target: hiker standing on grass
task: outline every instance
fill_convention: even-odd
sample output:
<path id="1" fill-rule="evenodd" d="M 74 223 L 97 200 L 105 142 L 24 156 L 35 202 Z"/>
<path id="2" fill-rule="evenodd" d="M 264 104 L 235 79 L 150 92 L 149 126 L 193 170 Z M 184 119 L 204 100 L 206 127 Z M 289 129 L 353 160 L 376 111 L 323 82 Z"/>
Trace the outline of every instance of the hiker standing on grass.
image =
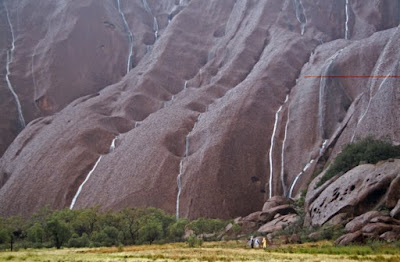
<path id="1" fill-rule="evenodd" d="M 250 241 L 250 247 L 253 248 L 254 248 L 254 240 L 253 236 L 251 236 Z"/>
<path id="2" fill-rule="evenodd" d="M 267 241 L 265 237 L 264 237 L 262 241 L 263 247 L 264 248 L 268 247 L 267 246 Z"/>
<path id="3" fill-rule="evenodd" d="M 255 241 L 255 248 L 259 248 L 260 246 L 260 242 L 258 238 L 256 238 Z"/>

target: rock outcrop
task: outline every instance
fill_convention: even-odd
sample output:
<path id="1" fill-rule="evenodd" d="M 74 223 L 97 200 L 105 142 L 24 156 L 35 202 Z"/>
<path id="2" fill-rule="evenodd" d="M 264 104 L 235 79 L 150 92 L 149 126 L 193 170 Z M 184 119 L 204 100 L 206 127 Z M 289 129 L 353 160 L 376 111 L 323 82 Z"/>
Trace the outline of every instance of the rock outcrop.
<path id="1" fill-rule="evenodd" d="M 329 185 L 326 189 L 322 191 L 316 199 L 309 204 L 309 213 L 312 225 L 316 226 L 320 226 L 324 224 L 337 214 L 341 213 L 345 213 L 351 216 L 357 216 L 374 209 L 383 203 L 386 197 L 391 184 L 400 174 L 400 159 L 393 162 L 386 162 L 375 165 L 366 164 L 358 166 L 340 177 Z M 310 187 L 310 192 L 314 189 Z"/>
<path id="2" fill-rule="evenodd" d="M 10 79 L 20 100 L 28 126 L 11 142 L 20 130 L 15 102 L 3 77 L 0 83 L 0 106 L 5 117 L 0 120 L 0 154 L 7 148 L 0 161 L 0 215 L 31 214 L 47 204 L 53 208 L 84 208 L 99 205 L 104 209 L 120 209 L 126 207 L 154 206 L 181 217 L 210 217 L 229 218 L 246 215 L 261 210 L 265 201 L 274 196 L 295 197 L 309 182 L 314 171 L 333 159 L 346 143 L 370 135 L 400 143 L 399 80 L 399 53 L 398 1 L 373 1 L 353 0 L 345 13 L 345 1 L 312 0 L 292 1 L 227 0 L 157 1 L 153 0 L 115 1 L 108 0 L 56 1 L 5 0 L 0 3 L 0 68 L 3 73 L 10 65 Z M 312 197 L 311 221 L 320 226 L 339 213 L 359 214 L 372 208 L 368 198 L 381 199 L 395 174 L 391 171 L 397 160 L 391 165 L 359 167 L 380 175 L 383 179 L 370 176 L 370 182 L 358 175 L 354 190 L 350 181 L 329 182 L 320 194 L 309 190 Z M 281 211 L 276 224 L 294 220 L 296 215 Z M 267 204 L 263 213 L 286 203 Z M 339 193 L 344 201 L 327 203 Z M 13 49 L 13 63 L 8 63 L 7 55 Z"/>

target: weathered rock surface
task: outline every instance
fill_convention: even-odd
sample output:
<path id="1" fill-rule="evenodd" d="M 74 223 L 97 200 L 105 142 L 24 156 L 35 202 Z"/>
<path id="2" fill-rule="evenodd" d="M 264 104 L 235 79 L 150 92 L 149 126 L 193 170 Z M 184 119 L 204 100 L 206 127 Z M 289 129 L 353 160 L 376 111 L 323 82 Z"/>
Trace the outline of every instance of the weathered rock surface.
<path id="1" fill-rule="evenodd" d="M 400 227 L 400 221 L 392 218 L 389 216 L 376 211 L 372 211 L 364 214 L 355 218 L 345 226 L 346 231 L 351 233 L 346 234 L 338 239 L 337 242 L 339 244 L 346 245 L 354 243 L 360 243 L 367 239 L 374 240 L 378 240 L 378 239 L 390 242 L 396 241 L 399 237 Z"/>
<path id="2" fill-rule="evenodd" d="M 386 207 L 390 209 L 394 208 L 400 199 L 400 176 L 394 179 L 394 180 L 391 184 L 388 190 L 388 193 L 386 203 Z"/>
<path id="3" fill-rule="evenodd" d="M 296 214 L 298 214 L 297 213 L 294 208 L 289 205 L 282 205 L 270 209 L 267 211 L 263 211 L 263 212 L 259 214 L 259 221 L 263 222 L 264 223 L 271 221 L 277 214 L 281 215 Z"/>
<path id="4" fill-rule="evenodd" d="M 0 69 L 4 73 L 8 51 L 15 42 L 15 50 L 10 75 L 29 125 L 19 134 L 0 160 L 0 215 L 30 214 L 46 204 L 54 208 L 69 208 L 80 184 L 91 174 L 73 208 L 84 208 L 101 204 L 104 209 L 120 209 L 126 207 L 155 206 L 182 217 L 196 218 L 201 216 L 227 218 L 247 215 L 261 209 L 270 196 L 296 196 L 308 183 L 314 170 L 336 155 L 344 144 L 370 134 L 400 142 L 398 78 L 345 78 L 321 79 L 317 76 L 394 76 L 400 74 L 398 66 L 400 55 L 397 48 L 400 36 L 397 12 L 399 3 L 373 0 L 367 4 L 361 0 L 351 1 L 349 17 L 345 17 L 345 2 L 303 0 L 303 6 L 293 5 L 293 1 L 210 0 L 176 1 L 121 1 L 121 13 L 112 0 L 56 1 L 4 0 L 0 5 Z M 0 82 L 0 106 L 5 117 L 0 120 L 0 153 L 8 146 L 19 131 L 15 103 L 3 78 Z M 346 207 L 332 203 L 329 207 L 314 207 L 331 210 L 326 218 L 314 214 L 312 223 L 320 225 Z M 370 190 L 377 189 L 388 181 L 383 179 L 366 191 L 354 190 L 368 195 L 357 197 L 368 199 Z M 5 17 L 5 6 L 9 10 L 16 41 L 12 41 L 10 28 Z M 129 55 L 128 27 L 133 36 L 133 53 Z M 323 203 L 322 195 L 329 198 L 330 186 L 313 202 Z M 362 205 L 355 215 L 367 208 Z M 345 32 L 346 19 L 350 30 Z"/>
<path id="5" fill-rule="evenodd" d="M 381 215 L 381 213 L 377 211 L 371 211 L 354 218 L 353 220 L 346 224 L 345 229 L 346 231 L 351 233 L 354 232 L 361 230 L 370 220 Z"/>
<path id="6" fill-rule="evenodd" d="M 281 216 L 265 224 L 259 228 L 257 232 L 265 234 L 276 232 L 283 229 L 285 227 L 296 222 L 299 218 L 296 214 L 288 214 L 290 215 Z"/>
<path id="7" fill-rule="evenodd" d="M 273 208 L 278 207 L 276 206 L 288 205 L 292 203 L 292 201 L 288 198 L 281 196 L 273 196 L 264 203 L 262 210 L 263 212 L 267 212 Z"/>
<path id="8" fill-rule="evenodd" d="M 365 240 L 365 238 L 362 232 L 361 231 L 357 231 L 355 232 L 346 234 L 342 236 L 336 240 L 336 243 L 340 245 L 347 245 L 355 243 L 363 243 Z"/>
<path id="9" fill-rule="evenodd" d="M 396 219 L 400 219 L 400 199 L 399 199 L 396 206 L 392 209 L 390 213 L 391 217 L 395 218 Z"/>
<path id="10" fill-rule="evenodd" d="M 328 221 L 337 214 L 342 213 L 346 213 L 352 216 L 357 216 L 374 209 L 378 205 L 385 199 L 386 193 L 392 182 L 400 173 L 400 159 L 393 162 L 385 162 L 374 165 L 361 165 L 351 170 L 330 184 L 309 206 L 309 213 L 312 225 L 322 225 Z M 354 231 L 358 229 L 359 225 L 363 224 L 365 220 L 369 220 L 376 213 L 369 213 L 357 219 L 349 228 L 349 231 Z"/>

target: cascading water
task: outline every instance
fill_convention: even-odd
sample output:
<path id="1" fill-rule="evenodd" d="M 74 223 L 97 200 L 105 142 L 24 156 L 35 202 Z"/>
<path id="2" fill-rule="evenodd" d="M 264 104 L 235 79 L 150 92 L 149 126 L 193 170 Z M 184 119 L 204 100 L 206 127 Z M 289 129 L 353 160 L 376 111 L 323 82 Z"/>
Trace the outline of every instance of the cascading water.
<path id="1" fill-rule="evenodd" d="M 182 189 L 181 184 L 181 177 L 183 173 L 183 162 L 184 158 L 182 158 L 180 162 L 178 178 L 177 176 L 177 182 L 178 190 L 176 204 L 176 219 L 179 219 L 179 205 L 181 190 Z"/>
<path id="2" fill-rule="evenodd" d="M 122 11 L 120 3 L 120 0 L 116 0 L 117 2 L 117 7 L 123 21 L 124 27 L 126 32 L 128 36 L 129 48 L 127 66 L 127 73 L 129 73 L 131 66 L 132 61 L 133 51 L 134 40 L 133 35 L 130 29 L 124 14 Z"/>
<path id="3" fill-rule="evenodd" d="M 323 69 L 322 75 L 321 73 L 319 96 L 319 127 L 321 136 L 324 138 L 324 133 L 325 119 L 324 114 L 325 116 L 325 101 L 324 103 L 325 97 L 325 91 L 326 83 L 329 79 L 329 73 L 331 70 L 335 60 L 343 50 L 344 49 L 340 49 L 340 50 L 333 55 L 333 56 L 328 59 L 328 62 L 330 59 L 330 63 Z"/>
<path id="4" fill-rule="evenodd" d="M 159 36 L 159 27 L 158 22 L 156 16 L 154 16 L 152 11 L 147 1 L 148 0 L 142 0 L 143 5 L 147 13 L 149 13 L 153 18 L 153 31 L 155 36 L 155 40 L 157 41 Z"/>
<path id="5" fill-rule="evenodd" d="M 103 156 L 100 156 L 96 162 L 93 168 L 91 169 L 86 178 L 83 182 L 79 187 L 78 190 L 75 195 L 72 201 L 70 206 L 70 210 L 72 210 L 73 209 L 77 199 L 81 192 L 83 187 L 89 179 L 91 175 L 92 175 L 94 171 L 97 167 L 101 160 Z"/>
<path id="6" fill-rule="evenodd" d="M 305 10 L 303 4 L 301 0 L 294 0 L 294 4 L 295 8 L 296 16 L 297 19 L 301 25 L 301 35 L 304 35 L 307 23 L 307 17 L 305 13 Z"/>
<path id="7" fill-rule="evenodd" d="M 187 89 L 188 81 L 185 81 L 184 85 L 184 89 Z"/>
<path id="8" fill-rule="evenodd" d="M 180 197 L 182 188 L 181 181 L 182 176 L 184 173 L 184 160 L 189 156 L 190 142 L 190 137 L 195 129 L 197 125 L 200 120 L 201 114 L 199 114 L 197 119 L 193 127 L 193 128 L 188 134 L 185 139 L 185 151 L 184 155 L 181 160 L 180 163 L 179 169 L 179 173 L 177 177 L 177 182 L 178 190 L 176 202 L 176 219 L 180 218 L 179 217 L 179 209 Z"/>
<path id="9" fill-rule="evenodd" d="M 285 180 L 284 175 L 285 177 L 284 170 L 284 155 L 286 143 L 287 137 L 288 129 L 290 118 L 290 111 L 288 106 L 288 108 L 287 121 L 285 126 L 284 137 L 282 145 L 281 158 L 281 182 L 284 194 L 285 196 L 287 191 L 285 183 Z"/>
<path id="10" fill-rule="evenodd" d="M 279 115 L 283 108 L 283 107 L 287 102 L 289 98 L 289 95 L 287 95 L 285 101 L 283 102 L 285 103 L 280 106 L 275 115 L 275 121 L 273 131 L 271 138 L 271 141 L 269 153 L 269 164 L 270 168 L 269 181 L 269 198 L 273 197 L 272 196 L 272 192 L 273 186 L 272 187 L 273 177 L 273 150 L 275 137 L 278 123 L 279 119 Z"/>
<path id="11" fill-rule="evenodd" d="M 290 187 L 289 192 L 287 196 L 290 198 L 293 197 L 293 191 L 297 183 L 300 178 L 311 166 L 316 160 L 317 159 L 311 159 L 310 162 L 308 162 L 301 172 L 296 176 L 293 182 Z M 325 153 L 327 146 L 329 140 L 324 140 L 321 147 L 319 151 L 319 157 L 323 156 Z"/>
<path id="12" fill-rule="evenodd" d="M 159 30 L 159 26 L 157 20 L 156 16 L 155 18 L 154 16 L 153 23 L 153 30 L 155 35 L 155 39 L 157 42 L 158 38 Z"/>
<path id="13" fill-rule="evenodd" d="M 175 98 L 175 97 L 173 94 L 171 98 L 169 101 L 165 101 L 164 103 L 164 107 L 167 107 L 174 102 Z"/>
<path id="14" fill-rule="evenodd" d="M 301 176 L 302 175 L 306 172 L 315 161 L 315 159 L 312 159 L 303 169 L 295 178 L 295 179 L 291 185 L 290 189 L 289 190 L 288 197 L 291 198 L 293 193 L 294 188 L 298 181 Z"/>
<path id="15" fill-rule="evenodd" d="M 348 40 L 349 38 L 349 0 L 346 0 L 345 7 L 346 20 L 345 23 L 345 39 Z"/>
<path id="16" fill-rule="evenodd" d="M 22 129 L 25 128 L 26 125 L 24 117 L 23 118 L 22 107 L 20 101 L 12 85 L 10 78 L 11 73 L 10 70 L 10 65 L 13 61 L 13 56 L 15 49 L 15 37 L 13 28 L 9 14 L 8 9 L 5 3 L 4 3 L 7 19 L 10 29 L 12 38 L 11 49 L 7 51 L 7 52 L 6 75 L 7 76 L 5 76 L 8 88 L 13 96 L 17 106 L 18 116 L 19 122 Z"/>
<path id="17" fill-rule="evenodd" d="M 369 101 L 366 109 L 358 121 L 357 120 L 356 126 L 353 133 L 351 140 L 351 142 L 355 142 L 354 141 L 357 131 L 359 124 L 363 121 L 369 110 L 371 104 L 373 100 L 376 96 L 377 94 L 381 89 L 384 83 L 389 79 L 390 75 L 390 74 L 386 76 L 384 80 L 383 79 L 375 95 L 372 94 L 372 89 L 370 89 L 370 92 Z"/>
<path id="18" fill-rule="evenodd" d="M 109 152 L 110 153 L 114 151 L 116 146 L 116 142 L 118 138 L 118 136 L 116 136 L 113 140 L 110 147 Z"/>
<path id="19" fill-rule="evenodd" d="M 103 157 L 103 155 L 101 155 L 97 160 L 95 164 L 88 174 L 83 182 L 79 187 L 70 205 L 70 210 L 72 210 L 73 209 L 78 198 L 83 188 L 83 187 L 87 182 L 88 181 L 95 170 Z M 116 136 L 112 141 L 112 142 L 109 149 L 109 153 L 112 153 L 115 149 L 115 145 L 116 141 L 118 138 L 118 136 Z"/>

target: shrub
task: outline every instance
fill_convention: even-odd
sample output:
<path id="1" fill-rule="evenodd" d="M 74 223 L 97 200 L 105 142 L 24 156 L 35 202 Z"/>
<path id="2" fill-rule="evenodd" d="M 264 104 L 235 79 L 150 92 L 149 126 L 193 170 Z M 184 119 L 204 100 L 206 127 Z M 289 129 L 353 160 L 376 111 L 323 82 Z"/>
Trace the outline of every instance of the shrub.
<path id="1" fill-rule="evenodd" d="M 187 219 L 179 219 L 169 226 L 167 232 L 168 230 L 168 238 L 173 241 L 181 241 L 182 239 L 182 237 L 185 233 L 185 228 L 188 223 L 189 223 Z"/>
<path id="2" fill-rule="evenodd" d="M 192 236 L 188 237 L 187 242 L 189 247 L 197 247 L 195 246 L 201 247 L 203 243 L 203 239 L 200 239 L 195 236 L 196 235 L 190 235 Z"/>
<path id="3" fill-rule="evenodd" d="M 193 221 L 189 223 L 188 227 L 194 231 L 196 235 L 203 234 L 215 233 L 220 231 L 224 229 L 228 223 L 228 221 L 224 221 L 219 219 L 210 219 L 200 218 L 198 219 Z"/>
<path id="4" fill-rule="evenodd" d="M 342 152 L 337 156 L 333 163 L 329 168 L 324 175 L 318 182 L 315 187 L 316 189 L 322 185 L 327 181 L 335 176 L 340 173 L 344 173 L 359 165 L 360 161 L 364 161 L 368 163 L 375 164 L 379 161 L 400 156 L 400 146 L 395 146 L 388 142 L 373 139 L 372 137 L 368 137 L 364 139 L 357 142 L 346 145 Z"/>
<path id="5" fill-rule="evenodd" d="M 90 241 L 88 236 L 86 233 L 82 233 L 84 234 L 80 237 L 76 234 L 73 234 L 72 238 L 69 239 L 68 244 L 69 247 L 73 247 L 77 248 L 86 247 L 90 245 Z"/>

